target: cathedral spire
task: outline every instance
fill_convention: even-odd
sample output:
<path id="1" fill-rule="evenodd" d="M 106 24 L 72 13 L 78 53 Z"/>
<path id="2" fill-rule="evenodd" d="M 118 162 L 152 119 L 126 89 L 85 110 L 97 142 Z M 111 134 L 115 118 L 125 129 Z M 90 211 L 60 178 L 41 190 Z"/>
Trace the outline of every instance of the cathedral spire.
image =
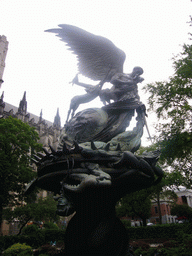
<path id="1" fill-rule="evenodd" d="M 5 102 L 3 101 L 4 97 L 4 92 L 3 90 L 0 100 L 0 115 L 2 115 L 4 111 L 5 106 Z"/>
<path id="2" fill-rule="evenodd" d="M 23 97 L 23 98 L 20 102 L 18 110 L 18 112 L 22 114 L 26 114 L 27 112 L 27 105 L 26 96 L 26 92 L 25 90 Z"/>
<path id="3" fill-rule="evenodd" d="M 6 56 L 8 49 L 8 43 L 7 38 L 3 35 L 1 36 L 0 34 L 0 87 L 1 89 L 1 85 L 4 81 L 3 80 L 3 75 L 5 66 L 5 62 Z"/>
<path id="4" fill-rule="evenodd" d="M 54 120 L 53 126 L 55 126 L 59 128 L 61 125 L 61 123 L 59 113 L 59 108 L 57 108 L 57 112 L 55 117 Z"/>
<path id="5" fill-rule="evenodd" d="M 39 123 L 42 122 L 42 114 L 43 116 L 42 112 L 42 108 L 40 114 L 39 119 Z"/>

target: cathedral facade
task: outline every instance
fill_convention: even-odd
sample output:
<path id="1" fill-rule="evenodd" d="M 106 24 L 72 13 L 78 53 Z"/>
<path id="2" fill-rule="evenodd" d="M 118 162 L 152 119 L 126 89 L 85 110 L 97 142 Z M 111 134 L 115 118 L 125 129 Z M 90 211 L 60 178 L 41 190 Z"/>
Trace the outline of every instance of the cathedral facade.
<path id="1" fill-rule="evenodd" d="M 14 106 L 9 103 L 4 102 L 4 91 L 0 97 L 0 118 L 7 118 L 10 116 L 21 120 L 25 123 L 29 124 L 30 126 L 35 128 L 39 135 L 39 141 L 37 141 L 43 145 L 48 151 L 50 146 L 56 150 L 58 145 L 58 140 L 60 135 L 61 129 L 61 122 L 59 114 L 59 109 L 57 109 L 55 117 L 53 122 L 43 119 L 42 114 L 42 109 L 39 116 L 32 114 L 27 111 L 27 106 L 26 91 L 23 95 L 21 101 L 18 100 L 18 106 Z M 3 82 L 3 75 L 5 67 L 5 61 L 8 49 L 8 42 L 6 37 L 3 34 L 0 38 L 0 88 Z M 14 234 L 16 230 L 12 225 L 7 225 L 5 221 L 1 225 L 1 230 L 4 235 Z M 43 191 L 38 195 L 42 197 L 47 197 L 47 191 Z M 34 171 L 36 171 L 36 166 L 37 165 L 33 164 Z M 17 228 L 18 224 L 15 223 Z"/>
<path id="2" fill-rule="evenodd" d="M 54 122 L 51 122 L 42 118 L 42 111 L 41 111 L 39 116 L 37 116 L 31 113 L 27 112 L 27 106 L 26 93 L 25 91 L 23 97 L 20 101 L 17 107 L 5 102 L 4 103 L 3 97 L 4 99 L 4 93 L 2 93 L 0 100 L 0 118 L 6 118 L 10 116 L 14 117 L 12 118 L 17 118 L 21 120 L 25 123 L 28 123 L 30 126 L 35 128 L 39 135 L 39 141 L 43 146 L 47 148 L 48 148 L 50 144 L 54 149 L 57 149 L 58 143 L 58 139 L 60 134 L 61 128 L 61 123 L 59 113 L 59 109 L 57 109 L 56 115 L 54 119 Z"/>
<path id="3" fill-rule="evenodd" d="M 19 102 L 17 107 L 5 102 L 4 103 L 3 97 L 4 99 L 4 94 L 3 92 L 0 98 L 0 118 L 7 118 L 10 116 L 21 120 L 25 123 L 28 123 L 30 126 L 35 128 L 39 135 L 39 141 L 43 146 L 49 150 L 49 145 L 51 145 L 56 151 L 58 144 L 58 140 L 60 135 L 61 129 L 61 123 L 59 114 L 59 110 L 58 108 L 55 116 L 54 121 L 55 122 L 51 122 L 42 118 L 42 111 L 41 111 L 39 116 L 37 116 L 27 111 L 27 107 L 26 92 L 24 92 L 23 97 Z M 3 221 L 3 222 L 1 226 L 1 231 L 3 235 L 17 234 L 18 230 L 18 223 L 16 222 L 9 225 L 7 225 L 6 221 Z M 47 195 L 47 191 L 42 191 L 37 195 L 40 197 L 46 197 Z M 36 171 L 36 165 L 32 164 L 34 171 Z"/>

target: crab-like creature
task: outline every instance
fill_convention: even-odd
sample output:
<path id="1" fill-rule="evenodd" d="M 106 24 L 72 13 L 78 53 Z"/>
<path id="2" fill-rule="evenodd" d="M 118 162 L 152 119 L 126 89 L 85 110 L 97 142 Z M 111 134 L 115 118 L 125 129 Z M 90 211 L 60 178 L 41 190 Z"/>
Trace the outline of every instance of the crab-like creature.
<path id="1" fill-rule="evenodd" d="M 117 201 L 126 194 L 146 188 L 156 184 L 161 180 L 163 173 L 161 169 L 155 166 L 159 156 L 159 152 L 146 153 L 140 156 L 138 156 L 128 151 L 121 151 L 120 147 L 113 151 L 109 151 L 109 146 L 99 149 L 95 146 L 98 144 L 92 142 L 89 149 L 87 146 L 84 148 L 75 143 L 73 148 L 68 148 L 65 143 L 62 150 L 56 151 L 51 147 L 51 153 L 44 149 L 45 154 L 40 153 L 34 160 L 38 167 L 38 178 L 28 186 L 27 191 L 29 192 L 36 186 L 46 190 L 52 191 L 58 194 L 58 208 L 57 213 L 63 216 L 67 216 L 75 212 L 75 214 L 69 223 L 66 233 L 66 247 L 67 255 L 81 255 L 79 254 L 96 255 L 126 255 L 128 238 L 124 227 L 115 215 L 115 206 Z"/>
<path id="2" fill-rule="evenodd" d="M 154 183 L 156 183 L 162 178 L 163 174 L 162 170 L 155 166 L 159 156 L 159 152 L 145 153 L 140 156 L 138 156 L 129 151 L 121 151 L 119 145 L 116 150 L 112 151 L 108 150 L 110 145 L 106 144 L 105 148 L 99 149 L 96 147 L 97 143 L 90 142 L 90 148 L 86 147 L 83 148 L 74 142 L 74 147 L 69 149 L 65 143 L 62 150 L 56 151 L 50 146 L 51 151 L 50 153 L 45 149 L 43 149 L 46 154 L 39 153 L 35 155 L 33 161 L 38 165 L 38 176 L 27 188 L 27 193 L 36 186 L 59 194 L 62 188 L 68 191 L 72 191 L 79 193 L 89 186 L 109 186 L 113 187 L 121 177 L 128 177 L 134 174 L 134 175 L 142 178 L 143 182 L 139 187 L 135 184 L 135 189 L 131 186 L 126 186 L 127 193 L 150 186 Z"/>

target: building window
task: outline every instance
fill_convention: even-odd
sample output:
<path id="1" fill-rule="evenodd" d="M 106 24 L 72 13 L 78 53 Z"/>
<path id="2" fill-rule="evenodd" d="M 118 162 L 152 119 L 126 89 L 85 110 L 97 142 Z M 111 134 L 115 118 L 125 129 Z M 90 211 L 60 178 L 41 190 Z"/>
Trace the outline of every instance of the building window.
<path id="1" fill-rule="evenodd" d="M 186 196 L 182 196 L 182 198 L 181 196 L 183 204 L 187 204 L 187 200 Z"/>
<path id="2" fill-rule="evenodd" d="M 158 209 L 159 208 L 155 207 L 155 213 L 158 213 Z"/>

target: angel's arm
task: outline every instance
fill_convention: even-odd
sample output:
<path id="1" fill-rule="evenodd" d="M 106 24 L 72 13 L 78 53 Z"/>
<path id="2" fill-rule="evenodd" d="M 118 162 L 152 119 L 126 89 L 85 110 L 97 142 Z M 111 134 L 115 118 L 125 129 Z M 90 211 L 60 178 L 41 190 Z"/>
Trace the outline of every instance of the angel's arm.
<path id="1" fill-rule="evenodd" d="M 95 86 L 87 84 L 80 82 L 79 83 L 78 75 L 79 74 L 77 74 L 74 79 L 73 79 L 71 83 L 73 84 L 71 85 L 75 84 L 85 88 L 86 92 L 87 92 L 91 89 L 94 89 L 95 87 Z M 87 90 L 88 88 L 88 91 Z"/>

